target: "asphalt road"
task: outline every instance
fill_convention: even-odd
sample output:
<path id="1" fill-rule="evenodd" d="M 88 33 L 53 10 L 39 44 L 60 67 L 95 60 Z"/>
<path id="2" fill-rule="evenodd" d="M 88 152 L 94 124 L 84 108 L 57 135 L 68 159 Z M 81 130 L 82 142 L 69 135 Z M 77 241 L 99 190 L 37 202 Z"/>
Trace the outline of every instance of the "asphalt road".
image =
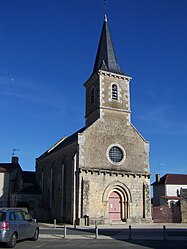
<path id="1" fill-rule="evenodd" d="M 95 229 L 90 227 L 86 228 L 77 227 L 77 230 L 72 227 L 67 227 L 67 235 L 64 239 L 64 227 L 56 228 L 40 227 L 40 236 L 39 240 L 34 242 L 28 240 L 22 241 L 17 243 L 15 249 L 33 249 L 37 248 L 44 249 L 54 249 L 58 248 L 65 249 L 117 249 L 140 249 L 144 248 L 167 249 L 183 249 L 183 248 L 187 249 L 187 228 L 170 228 L 166 230 L 166 237 L 164 237 L 163 228 L 144 228 L 146 229 L 135 228 L 131 229 L 131 240 L 129 240 L 129 228 L 99 228 L 99 232 L 98 239 L 95 239 Z M 1 244 L 0 248 L 6 248 L 5 245 Z"/>
<path id="2" fill-rule="evenodd" d="M 163 241 L 151 240 L 147 241 L 141 240 L 134 240 L 130 242 L 129 241 L 111 240 L 94 240 L 96 239 L 83 240 L 73 239 L 75 240 L 63 239 L 38 239 L 40 240 L 34 242 L 32 241 L 24 241 L 18 242 L 15 248 L 16 249 L 39 249 L 37 248 L 44 249 L 59 249 L 57 248 L 66 249 L 119 249 L 144 249 L 142 248 L 149 249 L 151 248 L 156 249 L 186 249 L 187 247 L 187 241 Z M 2 246 L 1 248 L 7 248 L 3 246 Z"/>

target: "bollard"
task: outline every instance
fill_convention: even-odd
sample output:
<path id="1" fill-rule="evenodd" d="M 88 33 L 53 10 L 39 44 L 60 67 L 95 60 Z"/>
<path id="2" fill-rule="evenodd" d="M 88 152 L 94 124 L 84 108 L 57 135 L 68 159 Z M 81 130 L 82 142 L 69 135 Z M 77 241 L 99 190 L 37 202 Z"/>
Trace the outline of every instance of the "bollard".
<path id="1" fill-rule="evenodd" d="M 95 221 L 95 239 L 98 239 L 98 230 L 97 221 Z"/>
<path id="2" fill-rule="evenodd" d="M 76 229 L 77 221 L 78 220 L 74 220 L 74 229 Z"/>
<path id="3" fill-rule="evenodd" d="M 54 228 L 56 228 L 56 219 L 54 219 Z"/>
<path id="4" fill-rule="evenodd" d="M 67 229 L 65 224 L 64 226 L 64 238 L 66 238 L 67 234 Z"/>
<path id="5" fill-rule="evenodd" d="M 166 227 L 167 226 L 163 225 L 163 240 L 167 240 L 167 237 L 166 234 L 167 236 L 166 231 Z"/>
<path id="6" fill-rule="evenodd" d="M 129 225 L 129 236 L 128 240 L 131 240 L 132 238 L 132 232 L 131 225 Z"/>

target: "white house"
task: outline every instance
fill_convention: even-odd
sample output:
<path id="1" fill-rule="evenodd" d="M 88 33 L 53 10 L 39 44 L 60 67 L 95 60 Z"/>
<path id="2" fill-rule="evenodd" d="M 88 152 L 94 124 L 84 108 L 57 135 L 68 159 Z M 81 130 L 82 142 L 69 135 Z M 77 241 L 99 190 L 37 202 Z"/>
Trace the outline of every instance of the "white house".
<path id="1" fill-rule="evenodd" d="M 160 174 L 156 174 L 156 181 L 152 184 L 153 188 L 153 204 L 154 206 L 169 205 L 173 205 L 177 204 L 180 198 L 180 192 L 181 188 L 183 189 L 187 189 L 187 175 L 183 174 L 167 174 L 160 178 Z"/>

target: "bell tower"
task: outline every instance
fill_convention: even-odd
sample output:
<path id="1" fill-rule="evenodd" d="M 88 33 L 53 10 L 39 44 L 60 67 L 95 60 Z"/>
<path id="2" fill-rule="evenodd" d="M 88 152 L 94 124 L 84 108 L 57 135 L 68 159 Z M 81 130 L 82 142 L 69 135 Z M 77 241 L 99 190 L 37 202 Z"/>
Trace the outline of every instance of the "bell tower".
<path id="1" fill-rule="evenodd" d="M 129 85 L 131 77 L 127 76 L 121 69 L 118 64 L 111 37 L 108 25 L 107 16 L 105 15 L 101 34 L 97 52 L 94 66 L 93 71 L 89 79 L 85 82 L 84 86 L 86 87 L 86 113 L 85 117 L 86 121 L 86 126 L 90 125 L 98 119 L 100 118 L 104 120 L 107 118 L 119 118 L 123 118 L 126 125 L 130 125 L 131 121 L 130 112 L 130 92 Z"/>

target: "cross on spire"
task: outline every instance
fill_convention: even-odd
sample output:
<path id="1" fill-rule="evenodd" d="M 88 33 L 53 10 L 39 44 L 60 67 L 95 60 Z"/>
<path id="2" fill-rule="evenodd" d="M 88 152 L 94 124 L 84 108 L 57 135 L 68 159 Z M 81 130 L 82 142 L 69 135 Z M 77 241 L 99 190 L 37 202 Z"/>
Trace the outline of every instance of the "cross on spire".
<path id="1" fill-rule="evenodd" d="M 104 14 L 106 17 L 106 9 L 107 11 L 106 4 L 106 0 L 104 0 Z"/>

